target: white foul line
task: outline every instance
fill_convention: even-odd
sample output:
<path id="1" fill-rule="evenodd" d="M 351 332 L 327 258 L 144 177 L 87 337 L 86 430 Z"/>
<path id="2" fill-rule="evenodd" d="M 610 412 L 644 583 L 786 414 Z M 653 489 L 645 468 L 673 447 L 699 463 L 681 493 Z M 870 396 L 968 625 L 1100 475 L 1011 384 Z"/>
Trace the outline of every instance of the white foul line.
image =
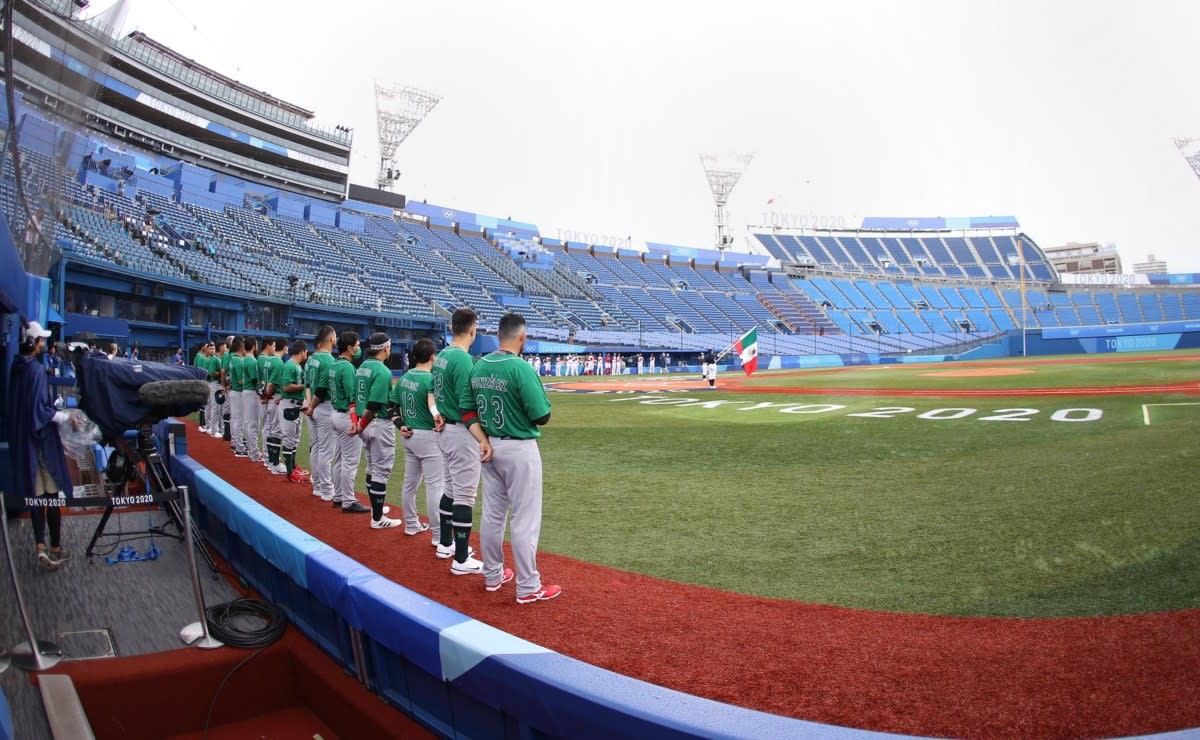
<path id="1" fill-rule="evenodd" d="M 1142 404 L 1143 411 L 1144 425 L 1150 425 L 1150 406 L 1200 406 L 1200 402 L 1176 402 L 1173 403 Z"/>

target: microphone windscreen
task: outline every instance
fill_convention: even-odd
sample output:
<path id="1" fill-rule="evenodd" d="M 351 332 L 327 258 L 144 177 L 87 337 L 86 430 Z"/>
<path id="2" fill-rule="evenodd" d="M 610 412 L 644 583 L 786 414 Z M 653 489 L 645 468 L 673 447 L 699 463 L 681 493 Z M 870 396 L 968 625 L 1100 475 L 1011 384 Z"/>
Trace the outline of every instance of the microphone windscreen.
<path id="1" fill-rule="evenodd" d="M 146 383 L 138 388 L 139 400 L 147 406 L 158 407 L 194 407 L 199 408 L 207 403 L 210 390 L 208 383 L 202 380 L 165 380 Z"/>

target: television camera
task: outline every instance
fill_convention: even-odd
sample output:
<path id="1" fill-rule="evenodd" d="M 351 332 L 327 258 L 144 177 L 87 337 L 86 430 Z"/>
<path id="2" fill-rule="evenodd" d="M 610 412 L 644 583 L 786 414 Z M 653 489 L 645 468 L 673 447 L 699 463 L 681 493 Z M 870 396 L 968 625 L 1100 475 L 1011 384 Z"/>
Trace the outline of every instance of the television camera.
<path id="1" fill-rule="evenodd" d="M 207 402 L 209 390 L 205 372 L 196 368 L 107 357 L 103 352 L 79 350 L 75 358 L 79 406 L 98 427 L 104 441 L 113 448 L 106 465 L 107 493 L 104 511 L 86 551 L 88 558 L 93 555 L 96 542 L 103 533 L 115 505 L 131 503 L 154 503 L 164 506 L 169 521 L 161 527 L 151 527 L 147 533 L 184 539 L 184 526 L 191 526 L 193 539 L 213 574 L 219 572 L 193 522 L 187 521 L 179 505 L 179 493 L 158 447 L 153 430 L 154 424 L 173 416 L 184 416 L 199 410 Z M 140 497 L 127 496 L 128 483 L 141 478 L 144 494 Z M 175 527 L 174 534 L 165 530 L 168 525 Z M 126 433 L 131 430 L 136 432 L 132 439 Z"/>

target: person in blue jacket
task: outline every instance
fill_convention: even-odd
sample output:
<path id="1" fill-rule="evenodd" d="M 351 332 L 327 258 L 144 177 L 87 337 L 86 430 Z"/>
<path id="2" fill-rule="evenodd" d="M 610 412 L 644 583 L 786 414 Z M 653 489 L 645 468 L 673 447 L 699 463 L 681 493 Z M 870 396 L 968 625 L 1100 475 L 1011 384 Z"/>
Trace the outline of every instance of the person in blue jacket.
<path id="1" fill-rule="evenodd" d="M 46 339 L 51 335 L 37 321 L 30 321 L 22 330 L 19 354 L 14 360 L 9 379 L 6 423 L 13 467 L 14 493 L 22 499 L 57 499 L 61 491 L 71 493 L 72 486 L 57 425 L 69 422 L 69 413 L 55 409 L 48 391 L 47 375 L 39 357 L 45 351 Z M 69 558 L 69 553 L 61 547 L 61 512 L 57 506 L 30 506 L 38 563 L 48 569 L 57 569 Z M 45 541 L 47 524 L 49 524 L 49 550 Z"/>

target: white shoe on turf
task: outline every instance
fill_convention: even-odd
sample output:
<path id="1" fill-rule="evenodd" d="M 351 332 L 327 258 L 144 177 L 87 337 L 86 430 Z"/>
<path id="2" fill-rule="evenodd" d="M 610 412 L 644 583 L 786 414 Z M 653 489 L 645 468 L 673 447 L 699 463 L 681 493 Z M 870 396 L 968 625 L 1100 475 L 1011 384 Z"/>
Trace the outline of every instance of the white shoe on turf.
<path id="1" fill-rule="evenodd" d="M 405 527 L 405 535 L 411 536 L 416 535 L 429 530 L 429 525 L 423 522 L 419 522 L 416 528 Z"/>
<path id="2" fill-rule="evenodd" d="M 473 557 L 468 557 L 464 562 L 460 563 L 456 561 L 452 563 L 450 570 L 453 575 L 483 574 L 483 563 L 479 560 Z"/>
<path id="3" fill-rule="evenodd" d="M 281 462 L 273 466 L 268 465 L 268 468 L 272 474 L 279 475 L 286 475 L 288 471 L 285 464 Z"/>
<path id="4" fill-rule="evenodd" d="M 378 529 L 402 527 L 404 523 L 400 520 L 393 519 L 383 516 L 378 520 L 372 520 L 369 526 L 373 529 Z"/>
<path id="5" fill-rule="evenodd" d="M 435 542 L 437 549 L 436 555 L 438 559 L 449 559 L 455 556 L 456 547 L 453 543 L 447 547 Z M 468 559 L 475 553 L 473 547 L 468 546 Z"/>

